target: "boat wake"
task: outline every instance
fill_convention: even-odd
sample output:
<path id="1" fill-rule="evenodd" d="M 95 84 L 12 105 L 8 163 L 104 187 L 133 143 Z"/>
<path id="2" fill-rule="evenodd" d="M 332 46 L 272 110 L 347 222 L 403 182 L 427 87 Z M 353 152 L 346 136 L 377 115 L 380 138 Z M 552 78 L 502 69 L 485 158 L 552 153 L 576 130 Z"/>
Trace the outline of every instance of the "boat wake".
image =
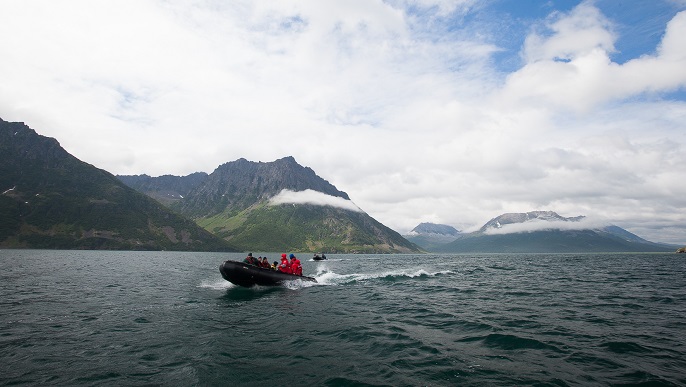
<path id="1" fill-rule="evenodd" d="M 321 285 L 341 285 L 364 281 L 375 280 L 392 281 L 390 282 L 400 281 L 408 279 L 415 279 L 430 278 L 454 273 L 449 270 L 434 272 L 429 272 L 423 269 L 409 270 L 395 270 L 372 273 L 364 273 L 338 274 L 334 272 L 330 272 L 325 269 L 320 269 L 314 277 L 317 279 L 317 283 L 313 283 L 312 286 Z"/>
<path id="2" fill-rule="evenodd" d="M 308 274 L 316 279 L 318 282 L 304 281 L 300 280 L 284 281 L 281 286 L 291 290 L 320 286 L 344 285 L 359 282 L 378 280 L 388 282 L 394 282 L 412 279 L 426 279 L 454 273 L 453 271 L 448 270 L 433 272 L 421 269 L 390 270 L 368 273 L 360 273 L 342 274 L 336 273 L 323 266 L 318 268 L 316 275 Z M 197 287 L 218 290 L 222 290 L 231 289 L 239 287 L 223 279 L 210 278 L 212 279 L 203 279 Z M 255 288 L 262 288 L 256 285 Z"/>
<path id="3" fill-rule="evenodd" d="M 282 282 L 281 286 L 287 288 L 291 290 L 294 290 L 302 288 L 306 288 L 318 285 L 319 284 L 312 281 L 292 280 L 294 281 L 286 281 Z"/>
<path id="4" fill-rule="evenodd" d="M 210 279 L 202 280 L 199 286 L 197 287 L 202 288 L 207 288 L 216 290 L 220 290 L 233 288 L 238 286 L 227 281 L 222 278 L 216 279 L 212 278 L 214 279 Z"/>

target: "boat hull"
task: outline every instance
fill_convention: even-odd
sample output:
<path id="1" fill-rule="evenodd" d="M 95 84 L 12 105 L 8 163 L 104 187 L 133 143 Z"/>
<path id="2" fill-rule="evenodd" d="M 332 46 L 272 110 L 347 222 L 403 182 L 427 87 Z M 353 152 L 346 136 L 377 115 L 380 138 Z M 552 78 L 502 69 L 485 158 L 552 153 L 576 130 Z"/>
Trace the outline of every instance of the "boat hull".
<path id="1" fill-rule="evenodd" d="M 251 287 L 256 285 L 265 286 L 277 286 L 282 284 L 287 281 L 295 281 L 299 280 L 304 281 L 317 282 L 315 278 L 304 276 L 300 276 L 281 272 L 270 269 L 262 268 L 242 262 L 232 261 L 229 260 L 222 263 L 219 267 L 220 273 L 224 279 L 236 285 L 246 287 Z"/>

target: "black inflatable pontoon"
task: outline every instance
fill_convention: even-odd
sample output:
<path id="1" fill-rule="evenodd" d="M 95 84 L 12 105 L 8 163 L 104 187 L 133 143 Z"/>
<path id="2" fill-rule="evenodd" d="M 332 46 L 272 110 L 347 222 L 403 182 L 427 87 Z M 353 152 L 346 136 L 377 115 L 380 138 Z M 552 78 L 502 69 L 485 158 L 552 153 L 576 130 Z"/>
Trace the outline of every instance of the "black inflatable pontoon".
<path id="1" fill-rule="evenodd" d="M 261 268 L 256 266 L 241 262 L 227 260 L 219 266 L 220 273 L 224 279 L 236 285 L 247 287 L 251 287 L 255 285 L 266 286 L 276 286 L 286 281 L 292 281 L 296 280 L 317 282 L 315 278 L 290 274 L 265 268 Z"/>
<path id="2" fill-rule="evenodd" d="M 326 260 L 327 259 L 325 255 L 323 254 L 320 256 L 319 254 L 315 254 L 313 258 L 313 260 L 318 261 L 322 260 Z"/>

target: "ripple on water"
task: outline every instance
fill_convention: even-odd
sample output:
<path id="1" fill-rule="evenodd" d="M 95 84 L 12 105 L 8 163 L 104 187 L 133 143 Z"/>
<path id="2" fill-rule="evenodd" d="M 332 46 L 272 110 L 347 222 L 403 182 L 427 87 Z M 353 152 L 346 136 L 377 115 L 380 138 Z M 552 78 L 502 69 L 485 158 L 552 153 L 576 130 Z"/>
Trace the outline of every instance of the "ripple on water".
<path id="1" fill-rule="evenodd" d="M 536 349 L 541 350 L 550 350 L 556 352 L 564 352 L 554 345 L 548 344 L 536 339 L 517 336 L 518 335 L 493 333 L 483 337 L 479 338 L 485 347 L 496 348 L 506 350 Z"/>
<path id="2" fill-rule="evenodd" d="M 654 351 L 646 347 L 634 342 L 624 341 L 612 341 L 608 342 L 600 343 L 600 347 L 604 348 L 610 351 L 618 354 L 633 353 L 650 353 Z"/>

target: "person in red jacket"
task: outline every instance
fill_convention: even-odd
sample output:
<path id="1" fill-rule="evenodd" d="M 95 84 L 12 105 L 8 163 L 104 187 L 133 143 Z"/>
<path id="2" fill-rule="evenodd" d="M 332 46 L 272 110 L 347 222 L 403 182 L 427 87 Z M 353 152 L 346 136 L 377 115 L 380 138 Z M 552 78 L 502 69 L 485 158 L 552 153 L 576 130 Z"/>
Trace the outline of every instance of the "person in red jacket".
<path id="1" fill-rule="evenodd" d="M 285 253 L 281 255 L 281 262 L 278 269 L 282 272 L 291 274 L 292 273 L 291 271 L 290 264 Z"/>
<path id="2" fill-rule="evenodd" d="M 301 263 L 297 257 L 294 254 L 290 254 L 291 261 L 290 262 L 290 266 L 292 273 L 293 274 L 302 276 L 302 268 Z"/>

